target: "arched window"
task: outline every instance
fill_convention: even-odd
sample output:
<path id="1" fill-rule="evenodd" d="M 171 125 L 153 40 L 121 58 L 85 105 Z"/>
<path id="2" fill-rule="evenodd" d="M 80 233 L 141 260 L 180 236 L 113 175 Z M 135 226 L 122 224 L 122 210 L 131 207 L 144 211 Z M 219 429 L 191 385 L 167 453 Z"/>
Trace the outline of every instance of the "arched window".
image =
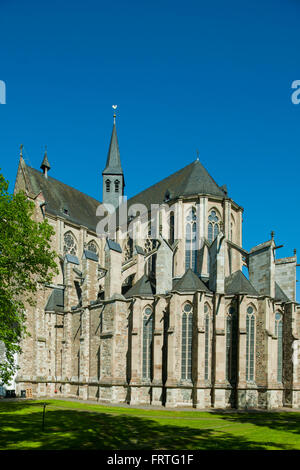
<path id="1" fill-rule="evenodd" d="M 208 240 L 211 244 L 217 236 L 219 232 L 219 228 L 220 220 L 215 210 L 211 210 L 210 214 L 208 217 Z"/>
<path id="2" fill-rule="evenodd" d="M 111 182 L 108 178 L 105 182 L 106 186 L 106 192 L 110 192 L 110 188 Z"/>
<path id="3" fill-rule="evenodd" d="M 148 235 L 146 239 L 145 238 L 144 250 L 146 254 L 150 253 L 157 248 L 158 242 L 155 238 L 151 238 L 151 223 L 149 223 L 148 228 Z M 150 256 L 149 256 L 146 262 L 146 272 L 149 277 L 154 278 L 156 277 L 156 253 L 154 253 Z"/>
<path id="4" fill-rule="evenodd" d="M 115 180 L 114 185 L 115 183 L 115 192 L 119 192 L 120 181 L 119 180 Z"/>
<path id="5" fill-rule="evenodd" d="M 235 306 L 230 306 L 227 312 L 226 319 L 226 378 L 231 385 L 235 384 L 237 377 L 237 315 Z"/>
<path id="6" fill-rule="evenodd" d="M 64 234 L 64 247 L 63 249 L 64 255 L 69 254 L 76 256 L 77 252 L 77 246 L 75 238 L 71 231 L 69 231 Z"/>
<path id="7" fill-rule="evenodd" d="M 277 336 L 277 380 L 280 384 L 282 382 L 283 372 L 283 325 L 282 314 L 278 312 L 276 312 L 275 317 L 275 336 Z"/>
<path id="8" fill-rule="evenodd" d="M 169 221 L 170 236 L 169 241 L 170 245 L 173 245 L 175 240 L 175 218 L 173 210 L 170 214 Z"/>
<path id="9" fill-rule="evenodd" d="M 247 336 L 246 341 L 246 381 L 250 382 L 254 382 L 254 368 L 255 346 L 255 316 L 253 307 L 249 306 L 247 309 L 246 320 L 246 332 Z"/>
<path id="10" fill-rule="evenodd" d="M 146 307 L 144 311 L 143 318 L 143 342 L 142 365 L 142 375 L 144 379 L 151 379 L 152 369 L 152 349 L 153 327 L 153 319 L 152 308 Z"/>
<path id="11" fill-rule="evenodd" d="M 235 221 L 233 216 L 231 214 L 230 226 L 229 239 L 230 241 L 234 241 L 234 233 Z"/>
<path id="12" fill-rule="evenodd" d="M 88 243 L 87 248 L 88 250 L 97 254 L 98 253 L 98 249 L 96 243 L 92 240 Z"/>
<path id="13" fill-rule="evenodd" d="M 204 308 L 205 334 L 205 380 L 209 380 L 209 356 L 210 336 L 210 310 L 207 304 L 204 305 Z"/>
<path id="14" fill-rule="evenodd" d="M 181 350 L 181 378 L 184 380 L 191 380 L 192 376 L 192 333 L 193 315 L 193 311 L 191 303 L 186 303 L 183 308 L 182 317 L 182 327 Z"/>
<path id="15" fill-rule="evenodd" d="M 190 268 L 195 272 L 197 272 L 197 222 L 196 209 L 192 208 L 189 212 L 186 218 L 186 222 L 185 245 L 185 268 L 186 270 Z"/>

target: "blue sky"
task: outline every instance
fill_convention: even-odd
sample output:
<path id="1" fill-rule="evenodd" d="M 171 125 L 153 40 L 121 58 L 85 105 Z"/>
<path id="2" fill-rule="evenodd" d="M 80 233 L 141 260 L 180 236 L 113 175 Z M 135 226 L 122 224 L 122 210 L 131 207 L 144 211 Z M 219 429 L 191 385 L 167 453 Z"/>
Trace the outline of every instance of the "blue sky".
<path id="1" fill-rule="evenodd" d="M 300 78 L 300 4 L 299 0 L 205 1 L 119 1 L 28 1 L 0 0 L 0 80 L 5 81 L 7 90 L 6 105 L 0 105 L 0 166 L 12 189 L 16 175 L 20 143 L 24 144 L 24 157 L 29 165 L 39 169 L 46 144 L 51 168 L 50 175 L 98 199 L 102 193 L 101 173 L 105 164 L 112 127 L 112 104 L 118 104 L 117 127 L 121 156 L 126 182 L 126 193 L 129 197 L 193 161 L 198 148 L 201 162 L 220 185 L 227 184 L 229 195 L 244 208 L 244 248 L 248 249 L 269 239 L 271 230 L 275 230 L 275 240 L 278 245 L 285 244 L 277 253 L 277 257 L 292 256 L 294 247 L 300 252 L 299 228 L 300 106 L 291 103 L 292 82 Z"/>

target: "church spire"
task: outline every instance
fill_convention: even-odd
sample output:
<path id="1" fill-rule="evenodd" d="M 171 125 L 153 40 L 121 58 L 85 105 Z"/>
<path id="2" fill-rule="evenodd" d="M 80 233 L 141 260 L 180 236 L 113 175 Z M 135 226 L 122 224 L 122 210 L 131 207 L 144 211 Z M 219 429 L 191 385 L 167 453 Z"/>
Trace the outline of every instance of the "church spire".
<path id="1" fill-rule="evenodd" d="M 112 133 L 105 168 L 102 173 L 103 179 L 103 203 L 109 203 L 117 207 L 120 202 L 119 198 L 123 196 L 125 183 L 124 180 L 124 176 L 121 164 L 120 154 L 117 135 L 116 126 L 116 115 L 114 112 L 114 119 Z M 116 104 L 112 107 L 116 110 Z"/>
<path id="2" fill-rule="evenodd" d="M 123 174 L 122 166 L 121 165 L 120 154 L 117 135 L 116 126 L 116 115 L 114 112 L 114 117 L 113 128 L 110 143 L 106 164 L 105 168 L 102 174 Z"/>

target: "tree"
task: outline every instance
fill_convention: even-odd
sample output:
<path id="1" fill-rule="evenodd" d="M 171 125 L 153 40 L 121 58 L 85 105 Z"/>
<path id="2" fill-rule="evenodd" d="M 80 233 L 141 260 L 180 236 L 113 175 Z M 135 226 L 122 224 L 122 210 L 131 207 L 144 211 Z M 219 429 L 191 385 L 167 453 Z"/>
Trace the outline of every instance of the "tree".
<path id="1" fill-rule="evenodd" d="M 45 218 L 41 223 L 34 220 L 34 203 L 27 198 L 24 192 L 11 195 L 8 191 L 8 183 L 0 172 L 0 344 L 5 347 L 5 355 L 1 358 L 0 369 L 0 383 L 8 383 L 16 370 L 14 356 L 16 352 L 21 352 L 20 340 L 28 333 L 26 327 L 26 305 L 35 306 L 34 295 L 40 286 L 49 283 L 57 269 L 55 259 L 57 255 L 51 248 L 51 238 L 54 234 L 54 231 Z"/>

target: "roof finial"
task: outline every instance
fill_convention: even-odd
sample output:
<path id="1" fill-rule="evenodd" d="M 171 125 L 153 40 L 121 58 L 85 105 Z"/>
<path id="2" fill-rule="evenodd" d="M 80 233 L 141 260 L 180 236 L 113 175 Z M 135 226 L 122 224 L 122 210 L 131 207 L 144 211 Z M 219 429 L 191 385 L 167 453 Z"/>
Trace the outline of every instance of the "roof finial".
<path id="1" fill-rule="evenodd" d="M 271 231 L 271 239 L 273 240 L 274 239 L 274 235 L 275 235 L 274 231 Z"/>
<path id="2" fill-rule="evenodd" d="M 196 160 L 199 161 L 199 151 L 197 148 L 196 152 L 197 156 Z"/>
<path id="3" fill-rule="evenodd" d="M 116 114 L 117 105 L 112 105 L 112 107 L 114 110 L 114 115 L 113 116 L 114 120 L 114 124 L 115 124 Z"/>
<path id="4" fill-rule="evenodd" d="M 21 144 L 20 147 L 20 157 L 23 157 L 23 144 Z"/>

